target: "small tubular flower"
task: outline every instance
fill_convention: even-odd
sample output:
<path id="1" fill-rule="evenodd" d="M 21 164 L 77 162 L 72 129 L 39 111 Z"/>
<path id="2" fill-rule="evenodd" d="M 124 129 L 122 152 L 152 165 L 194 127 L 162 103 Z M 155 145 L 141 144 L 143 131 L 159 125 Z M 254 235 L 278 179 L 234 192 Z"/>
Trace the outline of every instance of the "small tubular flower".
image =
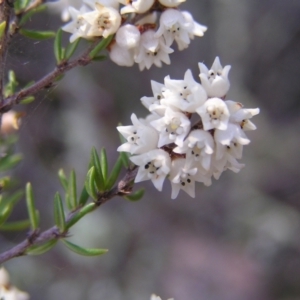
<path id="1" fill-rule="evenodd" d="M 210 98 L 200 107 L 195 111 L 201 116 L 201 117 L 204 129 L 204 130 L 208 130 L 216 128 L 216 129 L 225 130 L 229 121 L 229 117 L 230 117 L 229 111 L 224 101 L 218 98 Z"/>
<path id="2" fill-rule="evenodd" d="M 129 152 L 132 154 L 137 154 L 145 152 L 156 148 L 158 140 L 158 134 L 152 127 L 145 125 L 137 119 L 136 115 L 132 114 L 131 118 L 133 125 L 131 126 L 118 126 L 117 129 L 127 141 L 127 142 L 118 147 L 117 151 L 124 152 Z"/>
<path id="3" fill-rule="evenodd" d="M 87 32 L 87 36 L 91 37 L 98 36 L 102 36 L 106 38 L 110 35 L 115 33 L 119 29 L 121 22 L 121 17 L 118 11 L 111 7 L 105 7 L 98 3 L 95 3 L 95 10 L 87 13 L 83 15 L 84 20 L 90 25 Z"/>
<path id="4" fill-rule="evenodd" d="M 90 24 L 86 21 L 84 17 L 88 10 L 87 11 L 86 7 L 83 7 L 79 10 L 74 9 L 76 8 L 70 7 L 69 8 L 69 12 L 72 19 L 73 20 L 69 23 L 63 26 L 62 30 L 73 34 L 70 36 L 70 42 L 72 43 L 77 39 L 81 37 L 86 38 L 88 38 L 88 34 L 87 34 L 90 27 Z"/>
<path id="5" fill-rule="evenodd" d="M 154 4 L 155 0 L 119 0 L 119 2 L 127 6 L 124 6 L 121 10 L 121 14 L 132 13 L 144 13 L 148 11 L 152 6 Z"/>
<path id="6" fill-rule="evenodd" d="M 161 67 L 163 62 L 170 65 L 170 61 L 169 54 L 175 51 L 167 46 L 162 38 L 155 38 L 155 31 L 151 30 L 148 30 L 141 35 L 141 39 L 139 47 L 137 50 L 137 54 L 135 60 L 139 65 L 140 70 L 142 70 L 146 67 L 148 70 L 154 63 L 157 67 Z"/>
<path id="7" fill-rule="evenodd" d="M 163 5 L 167 7 L 176 7 L 182 3 L 186 1 L 187 0 L 159 0 L 159 2 Z"/>
<path id="8" fill-rule="evenodd" d="M 216 97 L 221 98 L 225 97 L 230 87 L 230 83 L 228 78 L 228 74 L 231 68 L 232 67 L 228 65 L 223 68 L 220 62 L 219 57 L 216 57 L 210 70 L 202 63 L 199 63 L 200 73 L 199 77 L 200 75 L 201 82 L 208 95 L 208 97 Z"/>
<path id="9" fill-rule="evenodd" d="M 134 182 L 139 182 L 150 179 L 153 183 L 156 189 L 160 191 L 162 190 L 163 183 L 167 175 L 169 174 L 171 165 L 171 160 L 167 152 L 163 150 L 159 149 L 155 149 L 140 155 L 133 156 L 129 159 L 139 167 L 137 175 Z"/>

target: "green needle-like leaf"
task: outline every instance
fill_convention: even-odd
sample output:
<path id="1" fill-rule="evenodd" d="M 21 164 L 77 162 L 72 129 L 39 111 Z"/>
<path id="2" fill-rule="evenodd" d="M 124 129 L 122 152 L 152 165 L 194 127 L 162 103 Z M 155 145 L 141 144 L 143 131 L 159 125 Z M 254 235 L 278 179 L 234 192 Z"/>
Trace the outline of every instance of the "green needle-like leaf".
<path id="1" fill-rule="evenodd" d="M 35 208 L 33 192 L 32 188 L 31 183 L 27 183 L 26 188 L 26 201 L 28 213 L 32 230 L 36 230 L 38 227 L 38 216 L 37 212 Z"/>
<path id="2" fill-rule="evenodd" d="M 87 191 L 85 185 L 82 190 L 81 194 L 79 198 L 79 202 L 80 206 L 84 206 L 86 203 L 89 197 L 89 195 Z"/>
<path id="3" fill-rule="evenodd" d="M 68 229 L 72 227 L 75 224 L 83 217 L 87 214 L 91 212 L 97 208 L 97 205 L 94 203 L 90 203 L 81 209 L 80 211 L 73 215 L 71 219 L 67 222 L 66 227 Z"/>
<path id="4" fill-rule="evenodd" d="M 145 192 L 146 191 L 142 188 L 143 189 L 140 189 L 133 193 L 124 197 L 126 199 L 130 201 L 139 201 L 143 196 Z"/>
<path id="5" fill-rule="evenodd" d="M 69 191 L 68 190 L 68 181 L 63 170 L 64 169 L 60 169 L 58 173 L 58 176 L 61 184 L 65 192 Z"/>
<path id="6" fill-rule="evenodd" d="M 26 97 L 20 101 L 20 104 L 28 104 L 34 101 L 35 99 L 35 97 L 33 96 L 29 96 L 27 97 Z"/>
<path id="7" fill-rule="evenodd" d="M 58 192 L 55 194 L 54 203 L 54 213 L 55 225 L 57 226 L 61 233 L 65 231 L 66 226 L 64 210 L 62 200 L 60 195 Z"/>
<path id="8" fill-rule="evenodd" d="M 57 32 L 55 37 L 54 44 L 54 52 L 56 60 L 58 64 L 62 61 L 63 57 L 62 45 L 62 29 L 60 28 Z"/>
<path id="9" fill-rule="evenodd" d="M 56 36 L 56 33 L 52 31 L 39 31 L 24 29 L 20 29 L 20 31 L 19 31 L 23 36 L 36 40 L 44 40 L 48 39 L 53 38 Z"/>
<path id="10" fill-rule="evenodd" d="M 7 219 L 8 219 L 12 212 L 13 208 L 11 205 L 9 205 L 0 212 L 0 226 L 5 223 Z"/>
<path id="11" fill-rule="evenodd" d="M 89 57 L 93 59 L 93 58 L 97 56 L 99 52 L 100 52 L 108 46 L 112 40 L 112 39 L 114 35 L 111 35 L 105 39 L 103 39 L 96 45 L 94 49 L 90 52 Z"/>
<path id="12" fill-rule="evenodd" d="M 6 206 L 10 205 L 8 206 L 14 207 L 19 200 L 23 197 L 24 193 L 23 191 L 18 191 L 13 194 L 14 195 L 8 196 L 6 196 L 1 199 L 0 204 L 0 213 Z"/>
<path id="13" fill-rule="evenodd" d="M 123 165 L 123 162 L 122 157 L 120 154 L 111 172 L 106 184 L 106 190 L 110 190 L 113 187 L 117 180 Z"/>
<path id="14" fill-rule="evenodd" d="M 57 241 L 58 240 L 54 239 L 52 240 L 51 240 L 42 245 L 35 245 L 30 247 L 26 252 L 27 254 L 32 255 L 39 255 L 43 254 L 47 252 L 53 248 L 57 242 Z"/>
<path id="15" fill-rule="evenodd" d="M 104 254 L 108 252 L 108 249 L 87 248 L 83 248 L 68 241 L 64 239 L 62 240 L 68 249 L 71 250 L 71 251 L 83 256 L 98 256 Z"/>
<path id="16" fill-rule="evenodd" d="M 108 165 L 107 156 L 105 148 L 102 148 L 101 150 L 101 154 L 100 158 L 101 168 L 104 181 L 105 182 L 107 181 L 108 173 Z"/>
<path id="17" fill-rule="evenodd" d="M 0 27 L 0 39 L 1 39 L 5 31 L 6 25 L 6 21 L 2 21 L 4 22 L 1 22 Z"/>
<path id="18" fill-rule="evenodd" d="M 30 226 L 30 222 L 27 218 L 27 220 L 18 221 L 6 223 L 1 226 L 0 227 L 0 231 L 20 231 L 28 229 Z"/>
<path id="19" fill-rule="evenodd" d="M 74 170 L 72 170 L 70 174 L 69 181 L 68 190 L 68 194 L 69 198 L 70 206 L 72 210 L 77 208 L 77 191 L 76 178 L 76 174 Z"/>
<path id="20" fill-rule="evenodd" d="M 93 146 L 91 153 L 91 165 L 95 167 L 95 181 L 97 188 L 100 192 L 103 192 L 105 188 L 105 184 L 103 176 L 102 169 L 99 157 L 96 149 Z"/>
<path id="21" fill-rule="evenodd" d="M 0 158 L 0 172 L 6 171 L 11 169 L 17 165 L 22 159 L 22 155 L 18 154 L 14 155 L 8 155 L 2 158 Z"/>
<path id="22" fill-rule="evenodd" d="M 66 48 L 64 57 L 67 61 L 68 60 L 72 57 L 78 46 L 81 39 L 80 38 L 76 39 L 73 43 L 69 43 Z"/>
<path id="23" fill-rule="evenodd" d="M 96 170 L 95 172 L 95 167 L 93 167 L 88 171 L 85 182 L 85 186 L 86 190 L 91 197 L 95 200 L 97 199 L 97 191 L 95 183 L 95 176 Z"/>

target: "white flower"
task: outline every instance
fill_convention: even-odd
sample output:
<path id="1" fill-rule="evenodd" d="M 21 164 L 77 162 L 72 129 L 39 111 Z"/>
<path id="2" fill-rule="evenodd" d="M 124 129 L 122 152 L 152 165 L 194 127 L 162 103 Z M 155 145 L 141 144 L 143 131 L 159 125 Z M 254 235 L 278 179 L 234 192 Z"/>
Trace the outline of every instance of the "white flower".
<path id="1" fill-rule="evenodd" d="M 186 167 L 186 159 L 181 158 L 173 160 L 172 162 L 172 166 L 169 178 L 171 182 L 172 190 L 171 198 L 174 199 L 178 196 L 180 189 L 184 190 L 189 195 L 194 198 L 195 196 L 195 175 L 197 172 L 197 168 L 191 168 L 191 169 Z"/>
<path id="2" fill-rule="evenodd" d="M 87 33 L 90 27 L 90 26 L 84 17 L 87 11 L 86 7 L 82 7 L 79 11 L 72 7 L 69 7 L 69 12 L 71 16 L 72 20 L 71 22 L 63 26 L 62 30 L 73 34 L 70 36 L 70 42 L 72 43 L 77 39 L 81 37 L 85 38 L 89 38 L 88 37 Z"/>
<path id="3" fill-rule="evenodd" d="M 174 143 L 178 145 L 182 145 L 184 139 L 188 133 L 190 129 L 190 121 L 184 114 L 180 112 L 176 112 L 169 108 L 167 108 L 163 117 L 150 123 L 159 133 L 158 147 L 161 147 L 167 144 Z"/>
<path id="4" fill-rule="evenodd" d="M 214 151 L 214 140 L 212 136 L 209 132 L 202 130 L 198 129 L 192 131 L 185 140 L 182 146 L 178 146 L 172 150 L 176 153 L 186 154 L 187 165 L 198 165 L 198 162 L 207 172 L 210 168 L 211 164 L 211 157 Z"/>
<path id="5" fill-rule="evenodd" d="M 224 130 L 228 127 L 227 126 L 229 119 L 229 111 L 224 101 L 218 98 L 210 98 L 199 108 L 196 111 L 201 117 L 203 125 L 204 130 L 208 130 L 216 128 L 217 129 Z"/>
<path id="6" fill-rule="evenodd" d="M 90 27 L 88 30 L 87 35 L 90 37 L 98 36 L 102 36 L 106 38 L 110 35 L 116 32 L 120 26 L 121 22 L 121 17 L 118 11 L 111 7 L 105 7 L 98 3 L 95 3 L 95 10 L 91 12 L 84 14 L 83 17 L 90 25 Z"/>
<path id="7" fill-rule="evenodd" d="M 128 49 L 121 47 L 116 43 L 114 43 L 110 48 L 109 55 L 111 60 L 120 66 L 124 66 L 129 67 L 134 65 L 134 56 L 131 50 L 132 49 Z"/>
<path id="8" fill-rule="evenodd" d="M 119 2 L 126 6 L 121 9 L 121 14 L 132 13 L 144 13 L 150 9 L 153 4 L 154 4 L 155 0 L 119 0 Z"/>
<path id="9" fill-rule="evenodd" d="M 164 99 L 160 100 L 162 105 L 174 107 L 182 111 L 191 113 L 195 112 L 197 108 L 204 104 L 207 98 L 206 92 L 200 84 L 195 81 L 192 74 L 190 70 L 186 70 L 184 77 L 184 80 L 171 80 L 169 76 L 166 76 L 164 81 L 166 89 L 163 91 Z"/>
<path id="10" fill-rule="evenodd" d="M 159 2 L 163 5 L 167 7 L 176 7 L 182 3 L 186 1 L 187 0 L 159 0 Z"/>
<path id="11" fill-rule="evenodd" d="M 171 45 L 175 39 L 178 45 L 179 50 L 182 50 L 188 47 L 189 42 L 190 44 L 190 39 L 185 25 L 185 21 L 184 17 L 180 11 L 173 9 L 167 9 L 161 14 L 160 21 L 160 25 L 155 35 L 157 37 L 164 36 L 167 45 Z"/>
<path id="12" fill-rule="evenodd" d="M 141 39 L 140 43 L 135 60 L 139 65 L 140 70 L 142 70 L 146 67 L 148 70 L 154 63 L 157 67 L 161 67 L 163 62 L 170 65 L 170 61 L 169 54 L 175 51 L 167 46 L 162 38 L 156 38 L 154 30 L 148 30 L 141 35 Z"/>
<path id="13" fill-rule="evenodd" d="M 225 101 L 230 113 L 230 122 L 236 123 L 240 124 L 241 128 L 246 131 L 247 130 L 255 130 L 256 128 L 255 124 L 250 121 L 249 119 L 258 114 L 259 114 L 259 108 L 251 109 L 243 109 L 243 105 L 240 103 L 230 100 Z"/>
<path id="14" fill-rule="evenodd" d="M 151 112 L 157 113 L 158 115 L 163 116 L 165 112 L 167 106 L 161 105 L 161 100 L 164 98 L 163 93 L 166 89 L 164 85 L 158 82 L 151 80 L 151 86 L 153 94 L 153 97 L 147 97 L 145 96 L 141 98 L 141 101 L 144 106 Z"/>
<path id="15" fill-rule="evenodd" d="M 207 31 L 207 27 L 198 23 L 195 21 L 190 13 L 186 11 L 183 11 L 181 12 L 184 17 L 186 22 L 185 25 L 189 34 L 190 39 L 193 39 L 195 35 L 196 36 L 200 36 L 200 37 L 204 35 L 205 34 L 203 33 Z"/>
<path id="16" fill-rule="evenodd" d="M 29 294 L 25 292 L 21 291 L 14 287 L 9 287 L 9 289 L 3 288 L 5 287 L 0 287 L 0 299 L 7 300 L 29 300 Z"/>
<path id="17" fill-rule="evenodd" d="M 0 267 L 0 299 L 7 300 L 28 300 L 29 298 L 29 294 L 25 292 L 19 290 L 15 287 L 10 284 L 10 280 L 8 272 L 2 267 L 1 269 Z"/>
<path id="18" fill-rule="evenodd" d="M 200 75 L 201 82 L 209 97 L 216 97 L 221 98 L 225 97 L 229 89 L 230 85 L 229 79 L 228 78 L 228 74 L 231 68 L 232 67 L 228 65 L 223 68 L 220 62 L 219 57 L 216 57 L 210 70 L 202 63 L 199 63 L 200 73 L 199 77 Z"/>
<path id="19" fill-rule="evenodd" d="M 142 154 L 130 157 L 130 160 L 139 167 L 137 175 L 134 182 L 139 182 L 151 179 L 155 187 L 161 192 L 164 180 L 169 173 L 170 172 L 171 160 L 168 153 L 160 149 L 156 149 Z"/>
<path id="20" fill-rule="evenodd" d="M 127 141 L 127 142 L 118 147 L 117 151 L 124 152 L 129 152 L 132 154 L 138 154 L 143 153 L 156 148 L 158 140 L 158 134 L 155 129 L 154 129 L 148 125 L 145 125 L 137 119 L 136 115 L 132 113 L 131 118 L 133 125 L 131 126 L 118 126 L 117 129 L 123 136 Z"/>
<path id="21" fill-rule="evenodd" d="M 118 44 L 120 46 L 127 49 L 131 49 L 137 47 L 139 43 L 141 34 L 140 33 L 140 32 L 136 26 L 130 24 L 126 24 L 126 25 L 120 27 L 117 32 L 116 35 L 116 41 Z"/>
<path id="22" fill-rule="evenodd" d="M 85 3 L 94 9 L 95 8 L 95 4 L 97 3 L 103 6 L 110 7 L 111 7 L 117 10 L 119 9 L 119 2 L 116 0 L 84 0 L 84 4 Z"/>

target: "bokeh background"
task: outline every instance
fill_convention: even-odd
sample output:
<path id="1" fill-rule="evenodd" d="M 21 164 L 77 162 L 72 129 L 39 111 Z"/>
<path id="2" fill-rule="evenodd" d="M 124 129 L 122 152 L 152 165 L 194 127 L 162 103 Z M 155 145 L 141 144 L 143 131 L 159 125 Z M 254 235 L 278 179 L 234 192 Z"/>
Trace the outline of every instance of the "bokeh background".
<path id="1" fill-rule="evenodd" d="M 115 128 L 119 122 L 130 125 L 130 116 L 133 111 L 141 118 L 147 115 L 139 100 L 142 96 L 151 96 L 150 79 L 162 82 L 166 74 L 175 79 L 182 79 L 185 71 L 190 67 L 196 79 L 199 73 L 197 62 L 204 62 L 209 67 L 218 54 L 223 65 L 233 65 L 230 73 L 231 89 L 227 98 L 240 102 L 250 108 L 260 107 L 261 113 L 253 119 L 258 130 L 247 133 L 252 142 L 245 149 L 242 161 L 247 165 L 239 174 L 227 171 L 210 188 L 197 184 L 196 199 L 189 198 L 182 191 L 176 200 L 170 200 L 170 186 L 166 182 L 163 193 L 156 191 L 150 183 L 137 184 L 146 188 L 146 194 L 140 202 L 131 203 L 121 198 L 115 198 L 87 217 L 71 230 L 71 240 L 83 246 L 109 248 L 108 254 L 97 258 L 86 258 L 71 253 L 60 244 L 43 256 L 17 258 L 5 263 L 14 284 L 30 293 L 32 300 L 51 300 L 55 299 L 74 300 L 147 300 L 154 291 L 164 299 L 173 297 L 178 300 L 300 300 L 300 166 L 299 143 L 300 81 L 300 0 L 189 0 L 180 7 L 191 12 L 195 20 L 209 27 L 203 38 L 196 38 L 187 50 L 171 54 L 172 65 L 140 72 L 137 66 L 130 68 L 119 67 L 108 60 L 70 71 L 57 86 L 39 94 L 35 103 L 18 109 L 27 111 L 22 126 L 17 150 L 23 153 L 25 158 L 15 172 L 22 186 L 29 181 L 33 184 L 37 207 L 41 214 L 41 226 L 44 230 L 53 224 L 53 195 L 61 188 L 56 174 L 60 167 L 68 172 L 74 167 L 78 176 L 79 187 L 84 180 L 91 147 L 106 147 L 111 166 L 117 157 L 118 134 Z M 21 84 L 40 77 L 53 69 L 52 41 L 35 42 L 18 36 L 11 45 L 7 60 L 8 68 L 15 70 Z M 61 23 L 59 15 L 52 10 L 32 19 L 27 28 L 56 29 Z M 0 233 L 0 250 L 8 249 L 26 237 L 26 232 L 16 234 Z M 26 218 L 25 204 L 20 202 L 12 219 Z"/>

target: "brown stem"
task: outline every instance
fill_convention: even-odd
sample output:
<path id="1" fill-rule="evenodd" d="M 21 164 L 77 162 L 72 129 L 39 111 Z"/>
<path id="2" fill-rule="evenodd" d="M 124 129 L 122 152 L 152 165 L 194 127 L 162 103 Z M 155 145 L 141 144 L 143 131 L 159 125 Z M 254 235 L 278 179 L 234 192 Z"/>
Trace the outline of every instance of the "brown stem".
<path id="1" fill-rule="evenodd" d="M 4 0 L 0 0 L 0 23 L 1 25 L 4 21 L 6 24 L 5 29 L 0 39 L 0 102 L 2 105 L 3 99 L 3 86 L 5 62 L 7 52 L 8 40 L 8 31 L 10 19 L 11 11 L 12 7 L 10 6 L 8 1 Z"/>
<path id="2" fill-rule="evenodd" d="M 72 61 L 66 61 L 61 63 L 51 72 L 30 86 L 21 90 L 18 92 L 4 99 L 0 107 L 0 113 L 4 113 L 10 110 L 14 106 L 20 103 L 21 100 L 28 96 L 35 94 L 43 89 L 52 87 L 54 83 L 57 78 L 75 67 L 80 66 L 84 66 L 90 63 L 93 59 L 88 55 L 94 47 L 98 40 L 89 48 L 89 50 L 84 53 L 76 59 Z"/>
<path id="3" fill-rule="evenodd" d="M 0 254 L 0 265 L 5 262 L 15 257 L 24 256 L 29 248 L 34 245 L 41 245 L 53 239 L 59 239 L 67 237 L 68 231 L 61 233 L 57 227 L 58 226 L 54 226 L 42 232 L 36 231 L 30 233 L 27 239 L 23 241 L 19 244 L 8 250 Z M 135 178 L 137 173 L 137 167 L 128 170 L 122 180 L 120 180 L 118 184 L 109 191 L 101 194 L 99 194 L 98 198 L 95 202 L 96 205 L 95 208 L 98 207 L 116 196 L 122 196 L 130 194 L 132 190 L 132 182 Z M 77 210 L 72 212 L 67 216 L 66 223 L 70 222 L 75 217 L 77 212 L 82 208 L 80 206 Z"/>

